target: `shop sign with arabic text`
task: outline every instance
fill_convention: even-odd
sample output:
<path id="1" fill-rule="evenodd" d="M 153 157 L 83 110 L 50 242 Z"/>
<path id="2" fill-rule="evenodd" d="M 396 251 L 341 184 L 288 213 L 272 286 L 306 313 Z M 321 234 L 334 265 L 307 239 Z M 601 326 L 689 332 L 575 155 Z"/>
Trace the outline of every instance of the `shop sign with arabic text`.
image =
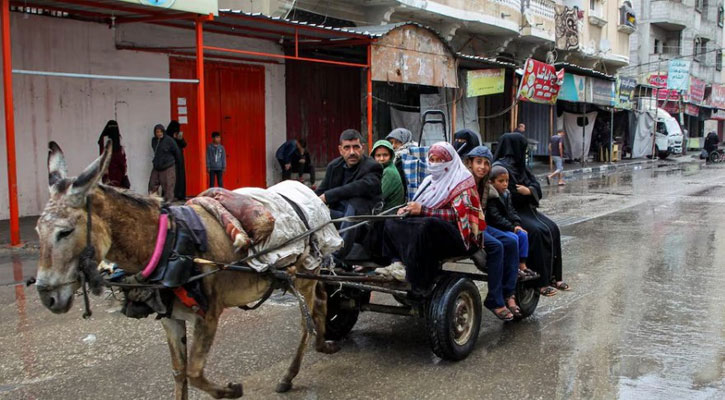
<path id="1" fill-rule="evenodd" d="M 524 71 L 518 90 L 518 99 L 520 100 L 544 104 L 555 104 L 564 76 L 564 70 L 556 71 L 553 65 L 548 64 L 531 59 L 528 59 L 525 64 Z"/>

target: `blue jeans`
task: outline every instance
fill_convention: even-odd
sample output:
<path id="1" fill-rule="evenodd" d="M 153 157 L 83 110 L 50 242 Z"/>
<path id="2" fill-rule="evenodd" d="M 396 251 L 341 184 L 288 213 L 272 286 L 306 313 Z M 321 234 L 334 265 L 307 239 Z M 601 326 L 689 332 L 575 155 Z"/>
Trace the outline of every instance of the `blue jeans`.
<path id="1" fill-rule="evenodd" d="M 564 168 L 563 167 L 563 158 L 560 156 L 552 156 L 552 160 L 555 167 L 555 169 L 554 173 L 558 173 L 563 172 Z"/>
<path id="2" fill-rule="evenodd" d="M 518 275 L 519 252 L 518 245 L 516 238 L 508 235 L 508 232 L 504 232 L 495 228 L 488 226 L 484 232 L 484 249 L 487 254 L 488 282 L 488 292 L 484 304 L 488 309 L 503 307 L 505 304 L 504 299 L 512 296 L 515 292 L 516 282 Z"/>
<path id="3" fill-rule="evenodd" d="M 527 259 L 529 250 L 528 236 L 527 232 L 521 230 L 515 233 L 517 238 L 519 255 L 519 259 Z"/>
<path id="4" fill-rule="evenodd" d="M 498 230 L 498 231 L 517 242 L 517 252 L 519 261 L 528 257 L 529 248 L 528 239 L 528 235 L 525 231 L 520 231 L 516 233 L 508 231 L 502 231 Z"/>

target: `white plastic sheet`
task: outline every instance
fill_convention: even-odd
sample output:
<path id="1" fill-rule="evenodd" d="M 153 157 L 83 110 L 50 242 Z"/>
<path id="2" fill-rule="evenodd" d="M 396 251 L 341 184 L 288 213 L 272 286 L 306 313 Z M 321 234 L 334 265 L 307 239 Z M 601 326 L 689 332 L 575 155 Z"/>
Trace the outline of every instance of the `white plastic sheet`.
<path id="1" fill-rule="evenodd" d="M 590 149 L 592 133 L 597 114 L 597 112 L 592 112 L 583 114 L 570 113 L 564 112 L 563 115 L 564 128 L 566 133 L 565 140 L 565 145 L 569 158 L 574 159 L 581 159 L 582 156 L 587 157 Z M 585 115 L 587 120 L 587 125 L 583 127 L 578 124 L 578 119 Z"/>
<path id="2" fill-rule="evenodd" d="M 272 214 L 275 218 L 275 226 L 270 236 L 264 241 L 253 246 L 250 250 L 250 254 L 260 252 L 266 249 L 278 246 L 292 238 L 307 231 L 303 222 L 292 207 L 280 194 L 286 197 L 298 205 L 307 219 L 309 226 L 313 229 L 330 221 L 329 211 L 325 205 L 312 190 L 298 181 L 286 180 L 267 189 L 255 188 L 243 188 L 234 190 L 234 192 L 247 195 L 262 203 Z M 259 271 L 264 271 L 270 266 L 276 268 L 286 267 L 298 261 L 307 269 L 314 269 L 320 264 L 321 260 L 310 247 L 310 238 L 295 241 L 279 249 L 249 261 L 248 265 Z M 333 224 L 329 224 L 324 228 L 312 235 L 311 239 L 315 242 L 320 252 L 323 257 L 331 254 L 342 246 L 343 242 Z"/>
<path id="3" fill-rule="evenodd" d="M 654 125 L 654 116 L 648 112 L 643 112 L 641 113 L 637 113 L 637 121 L 632 143 L 632 158 L 640 158 L 652 154 L 652 149 L 654 137 L 652 134 Z"/>

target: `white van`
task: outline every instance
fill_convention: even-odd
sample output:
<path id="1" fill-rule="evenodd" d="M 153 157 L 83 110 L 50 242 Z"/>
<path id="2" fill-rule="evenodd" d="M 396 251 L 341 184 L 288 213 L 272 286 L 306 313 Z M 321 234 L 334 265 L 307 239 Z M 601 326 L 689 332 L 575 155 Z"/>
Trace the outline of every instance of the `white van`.
<path id="1" fill-rule="evenodd" d="M 682 130 L 678 121 L 667 112 L 659 107 L 657 113 L 657 122 L 655 138 L 656 153 L 660 159 L 664 159 L 670 154 L 681 154 L 684 140 L 684 136 Z"/>

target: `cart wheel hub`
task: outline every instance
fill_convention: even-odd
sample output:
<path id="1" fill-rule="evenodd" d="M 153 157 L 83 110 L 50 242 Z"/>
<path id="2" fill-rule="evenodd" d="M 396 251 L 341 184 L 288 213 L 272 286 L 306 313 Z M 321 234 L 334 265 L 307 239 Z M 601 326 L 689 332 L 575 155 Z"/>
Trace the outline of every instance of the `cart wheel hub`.
<path id="1" fill-rule="evenodd" d="M 455 303 L 452 324 L 453 338 L 457 345 L 464 345 L 469 341 L 473 330 L 473 325 L 475 309 L 473 300 L 470 294 L 464 292 L 460 294 Z"/>

